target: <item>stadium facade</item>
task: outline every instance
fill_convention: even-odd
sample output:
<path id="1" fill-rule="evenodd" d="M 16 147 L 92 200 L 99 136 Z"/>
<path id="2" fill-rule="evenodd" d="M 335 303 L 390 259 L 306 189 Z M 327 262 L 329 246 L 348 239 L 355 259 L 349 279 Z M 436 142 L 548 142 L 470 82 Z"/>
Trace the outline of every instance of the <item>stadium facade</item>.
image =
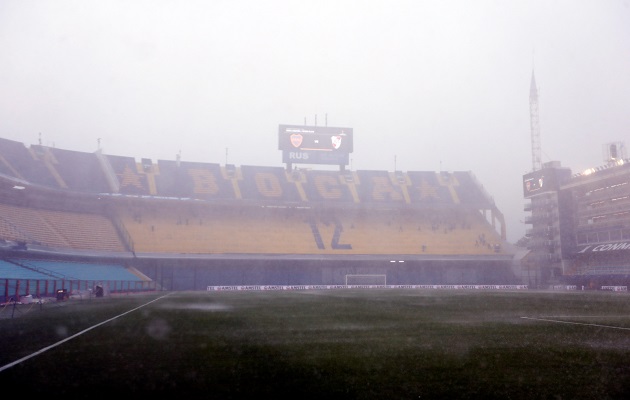
<path id="1" fill-rule="evenodd" d="M 527 284 L 512 246 L 506 240 L 504 217 L 471 171 L 411 171 L 345 170 L 343 154 L 334 158 L 319 151 L 317 140 L 308 145 L 308 133 L 298 140 L 289 128 L 280 127 L 296 151 L 284 149 L 285 166 L 274 167 L 163 160 L 156 160 L 104 154 L 101 150 L 89 153 L 0 139 L 0 226 L 3 260 L 43 259 L 119 263 L 168 290 L 201 290 L 213 285 L 295 285 L 360 283 L 417 284 Z M 315 159 L 340 163 L 339 171 L 295 167 Z M 351 130 L 330 133 L 333 146 L 350 148 Z"/>

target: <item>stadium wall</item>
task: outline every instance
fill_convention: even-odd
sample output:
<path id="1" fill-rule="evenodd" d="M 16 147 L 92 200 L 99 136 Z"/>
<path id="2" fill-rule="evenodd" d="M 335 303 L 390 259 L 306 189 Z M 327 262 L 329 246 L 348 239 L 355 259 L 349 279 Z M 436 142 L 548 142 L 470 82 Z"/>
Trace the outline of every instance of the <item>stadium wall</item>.
<path id="1" fill-rule="evenodd" d="M 396 285 L 419 284 L 517 284 L 521 283 L 510 268 L 510 261 L 477 259 L 457 260 L 440 259 L 407 261 L 383 259 L 378 260 L 362 259 L 322 259 L 318 260 L 298 259 L 279 259 L 267 260 L 256 257 L 246 259 L 200 260 L 154 260 L 141 259 L 137 260 L 136 268 L 145 274 L 152 277 L 160 287 L 170 290 L 204 290 L 208 286 L 263 285 L 345 285 L 347 275 L 385 275 L 387 284 Z"/>

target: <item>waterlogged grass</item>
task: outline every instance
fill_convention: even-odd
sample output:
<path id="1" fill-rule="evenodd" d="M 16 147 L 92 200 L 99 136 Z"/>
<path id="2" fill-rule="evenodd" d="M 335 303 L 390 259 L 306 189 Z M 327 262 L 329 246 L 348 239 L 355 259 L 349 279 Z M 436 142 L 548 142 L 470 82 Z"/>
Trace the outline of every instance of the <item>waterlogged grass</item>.
<path id="1" fill-rule="evenodd" d="M 553 293 L 543 292 L 443 291 L 386 289 L 277 292 L 189 292 L 75 301 L 46 304 L 10 319 L 0 319 L 0 368 L 89 328 L 85 333 L 0 372 L 0 386 L 15 388 L 20 396 L 66 396 L 74 398 L 111 398 L 115 396 L 149 395 L 184 396 L 191 398 L 249 398 L 267 396 L 302 399 L 314 398 L 383 399 L 487 398 L 506 399 L 622 399 L 630 395 L 630 299 L 626 293 L 596 292 Z"/>

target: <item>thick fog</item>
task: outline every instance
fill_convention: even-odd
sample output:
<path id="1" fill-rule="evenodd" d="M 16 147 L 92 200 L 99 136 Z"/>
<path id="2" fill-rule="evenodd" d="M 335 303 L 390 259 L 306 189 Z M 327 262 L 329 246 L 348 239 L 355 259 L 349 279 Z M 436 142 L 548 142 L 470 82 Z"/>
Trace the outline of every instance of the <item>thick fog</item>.
<path id="1" fill-rule="evenodd" d="M 506 216 L 508 240 L 516 242 L 525 232 L 521 179 L 532 167 L 529 93 L 532 71 L 538 83 L 540 139 L 543 162 L 558 160 L 575 172 L 603 164 L 603 145 L 619 141 L 630 145 L 630 0 L 453 1 L 391 0 L 284 1 L 276 0 L 176 1 L 0 0 L 0 138 L 93 153 L 99 144 L 105 153 L 148 158 L 191 161 L 253 165 L 283 166 L 278 146 L 278 124 L 295 124 L 348 127 L 354 128 L 354 147 L 349 168 L 411 171 L 472 170 Z"/>

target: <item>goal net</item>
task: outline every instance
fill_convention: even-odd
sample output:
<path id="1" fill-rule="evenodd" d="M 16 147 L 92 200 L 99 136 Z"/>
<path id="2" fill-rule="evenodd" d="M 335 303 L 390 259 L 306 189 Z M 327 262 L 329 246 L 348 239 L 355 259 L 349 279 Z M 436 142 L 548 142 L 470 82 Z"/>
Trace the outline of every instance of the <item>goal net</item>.
<path id="1" fill-rule="evenodd" d="M 368 274 L 356 275 L 353 274 L 349 275 L 345 275 L 345 282 L 346 286 L 359 285 L 386 285 L 386 275 L 372 274 Z"/>

